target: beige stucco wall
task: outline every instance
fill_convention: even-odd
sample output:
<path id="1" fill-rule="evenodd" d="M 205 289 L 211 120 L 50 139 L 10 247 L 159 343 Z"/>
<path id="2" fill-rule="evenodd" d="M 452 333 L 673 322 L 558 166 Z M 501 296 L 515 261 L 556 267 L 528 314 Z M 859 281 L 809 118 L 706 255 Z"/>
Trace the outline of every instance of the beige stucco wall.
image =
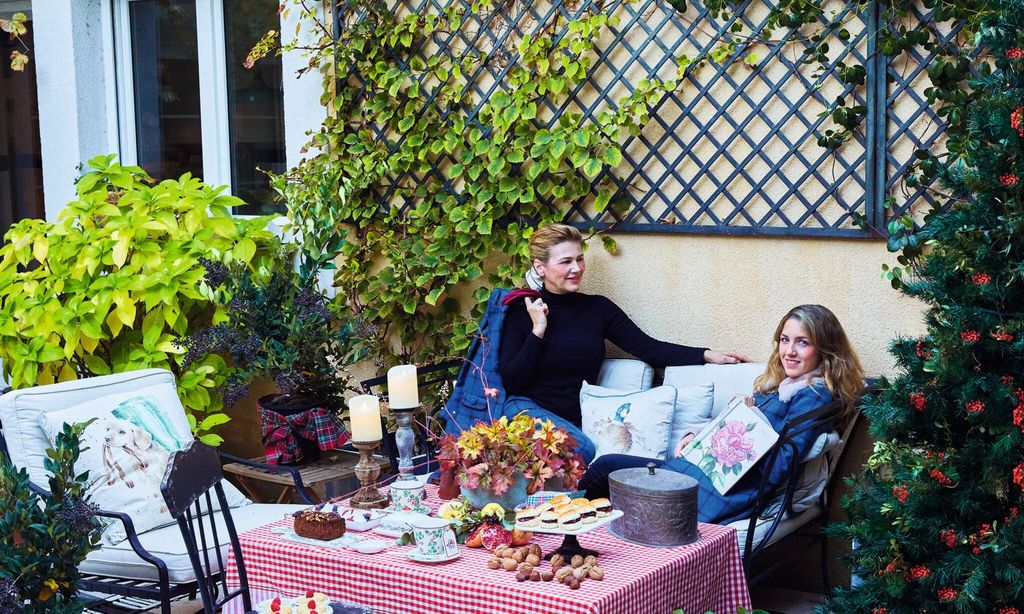
<path id="1" fill-rule="evenodd" d="M 825 239 L 617 234 L 619 255 L 610 255 L 596 243 L 588 250 L 584 292 L 608 295 L 648 333 L 669 341 L 744 351 L 757 361 L 767 360 L 773 328 L 789 308 L 802 303 L 819 303 L 831 308 L 842 322 L 869 375 L 891 374 L 894 364 L 887 351 L 890 340 L 899 334 L 910 335 L 923 333 L 922 304 L 895 291 L 881 275 L 880 264 L 893 261 L 883 242 Z"/>

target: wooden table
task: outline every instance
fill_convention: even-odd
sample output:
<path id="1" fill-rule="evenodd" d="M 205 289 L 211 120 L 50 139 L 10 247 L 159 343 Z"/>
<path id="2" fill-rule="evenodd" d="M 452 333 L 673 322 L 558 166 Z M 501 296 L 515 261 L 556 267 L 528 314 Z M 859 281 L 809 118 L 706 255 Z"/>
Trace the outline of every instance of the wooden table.
<path id="1" fill-rule="evenodd" d="M 223 466 L 224 472 L 234 475 L 239 486 L 249 498 L 258 503 L 290 503 L 295 492 L 295 484 L 291 474 L 287 472 L 274 472 L 267 469 L 248 466 L 240 463 L 230 463 Z M 322 501 L 313 488 L 330 482 L 354 477 L 354 468 L 359 458 L 356 452 L 338 451 L 325 454 L 319 460 L 293 467 L 298 470 L 309 495 L 318 503 Z M 265 500 L 257 483 L 270 484 L 280 487 L 280 492 L 274 501 Z M 383 457 L 376 459 L 383 472 L 390 468 L 390 461 Z M 259 463 L 267 463 L 266 457 L 250 459 Z"/>

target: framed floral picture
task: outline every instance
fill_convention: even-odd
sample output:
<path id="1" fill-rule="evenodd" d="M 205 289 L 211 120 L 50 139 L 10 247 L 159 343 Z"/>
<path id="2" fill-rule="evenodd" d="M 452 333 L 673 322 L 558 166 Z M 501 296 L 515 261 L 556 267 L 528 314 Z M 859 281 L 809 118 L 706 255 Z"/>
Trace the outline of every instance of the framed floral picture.
<path id="1" fill-rule="evenodd" d="M 717 417 L 704 428 L 683 451 L 682 457 L 700 468 L 710 479 L 717 490 L 725 495 L 733 485 L 770 450 L 779 437 L 768 420 L 758 408 L 747 405 L 741 398 L 737 398 Z"/>

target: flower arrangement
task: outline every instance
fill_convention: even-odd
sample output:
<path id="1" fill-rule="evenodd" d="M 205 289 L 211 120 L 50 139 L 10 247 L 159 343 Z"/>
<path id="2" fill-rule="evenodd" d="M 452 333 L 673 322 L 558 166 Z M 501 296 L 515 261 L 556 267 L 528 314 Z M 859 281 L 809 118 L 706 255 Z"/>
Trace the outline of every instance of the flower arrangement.
<path id="1" fill-rule="evenodd" d="M 550 480 L 560 481 L 563 488 L 574 488 L 583 474 L 585 467 L 582 457 L 575 452 L 577 441 L 563 429 L 556 427 L 552 421 L 536 419 L 523 412 L 510 419 L 504 415 L 488 424 L 482 422 L 462 431 L 458 437 L 449 434 L 441 440 L 439 458 L 443 470 L 455 471 L 459 483 L 466 488 L 487 490 L 500 498 L 512 487 L 517 477 L 522 476 L 527 479 L 527 493 L 531 494 L 541 489 Z"/>

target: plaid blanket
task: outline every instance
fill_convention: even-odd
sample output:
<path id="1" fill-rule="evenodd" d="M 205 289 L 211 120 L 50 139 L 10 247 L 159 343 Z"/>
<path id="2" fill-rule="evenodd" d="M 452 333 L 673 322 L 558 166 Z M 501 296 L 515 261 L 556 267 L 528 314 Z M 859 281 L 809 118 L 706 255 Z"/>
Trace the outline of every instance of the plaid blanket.
<path id="1" fill-rule="evenodd" d="M 316 442 L 321 450 L 332 450 L 340 448 L 350 439 L 350 435 L 336 416 L 323 407 L 316 407 L 294 415 L 286 416 L 260 406 L 261 433 L 262 441 L 266 447 L 267 462 L 273 464 L 295 463 L 303 460 L 303 454 L 298 444 L 297 435 Z"/>

